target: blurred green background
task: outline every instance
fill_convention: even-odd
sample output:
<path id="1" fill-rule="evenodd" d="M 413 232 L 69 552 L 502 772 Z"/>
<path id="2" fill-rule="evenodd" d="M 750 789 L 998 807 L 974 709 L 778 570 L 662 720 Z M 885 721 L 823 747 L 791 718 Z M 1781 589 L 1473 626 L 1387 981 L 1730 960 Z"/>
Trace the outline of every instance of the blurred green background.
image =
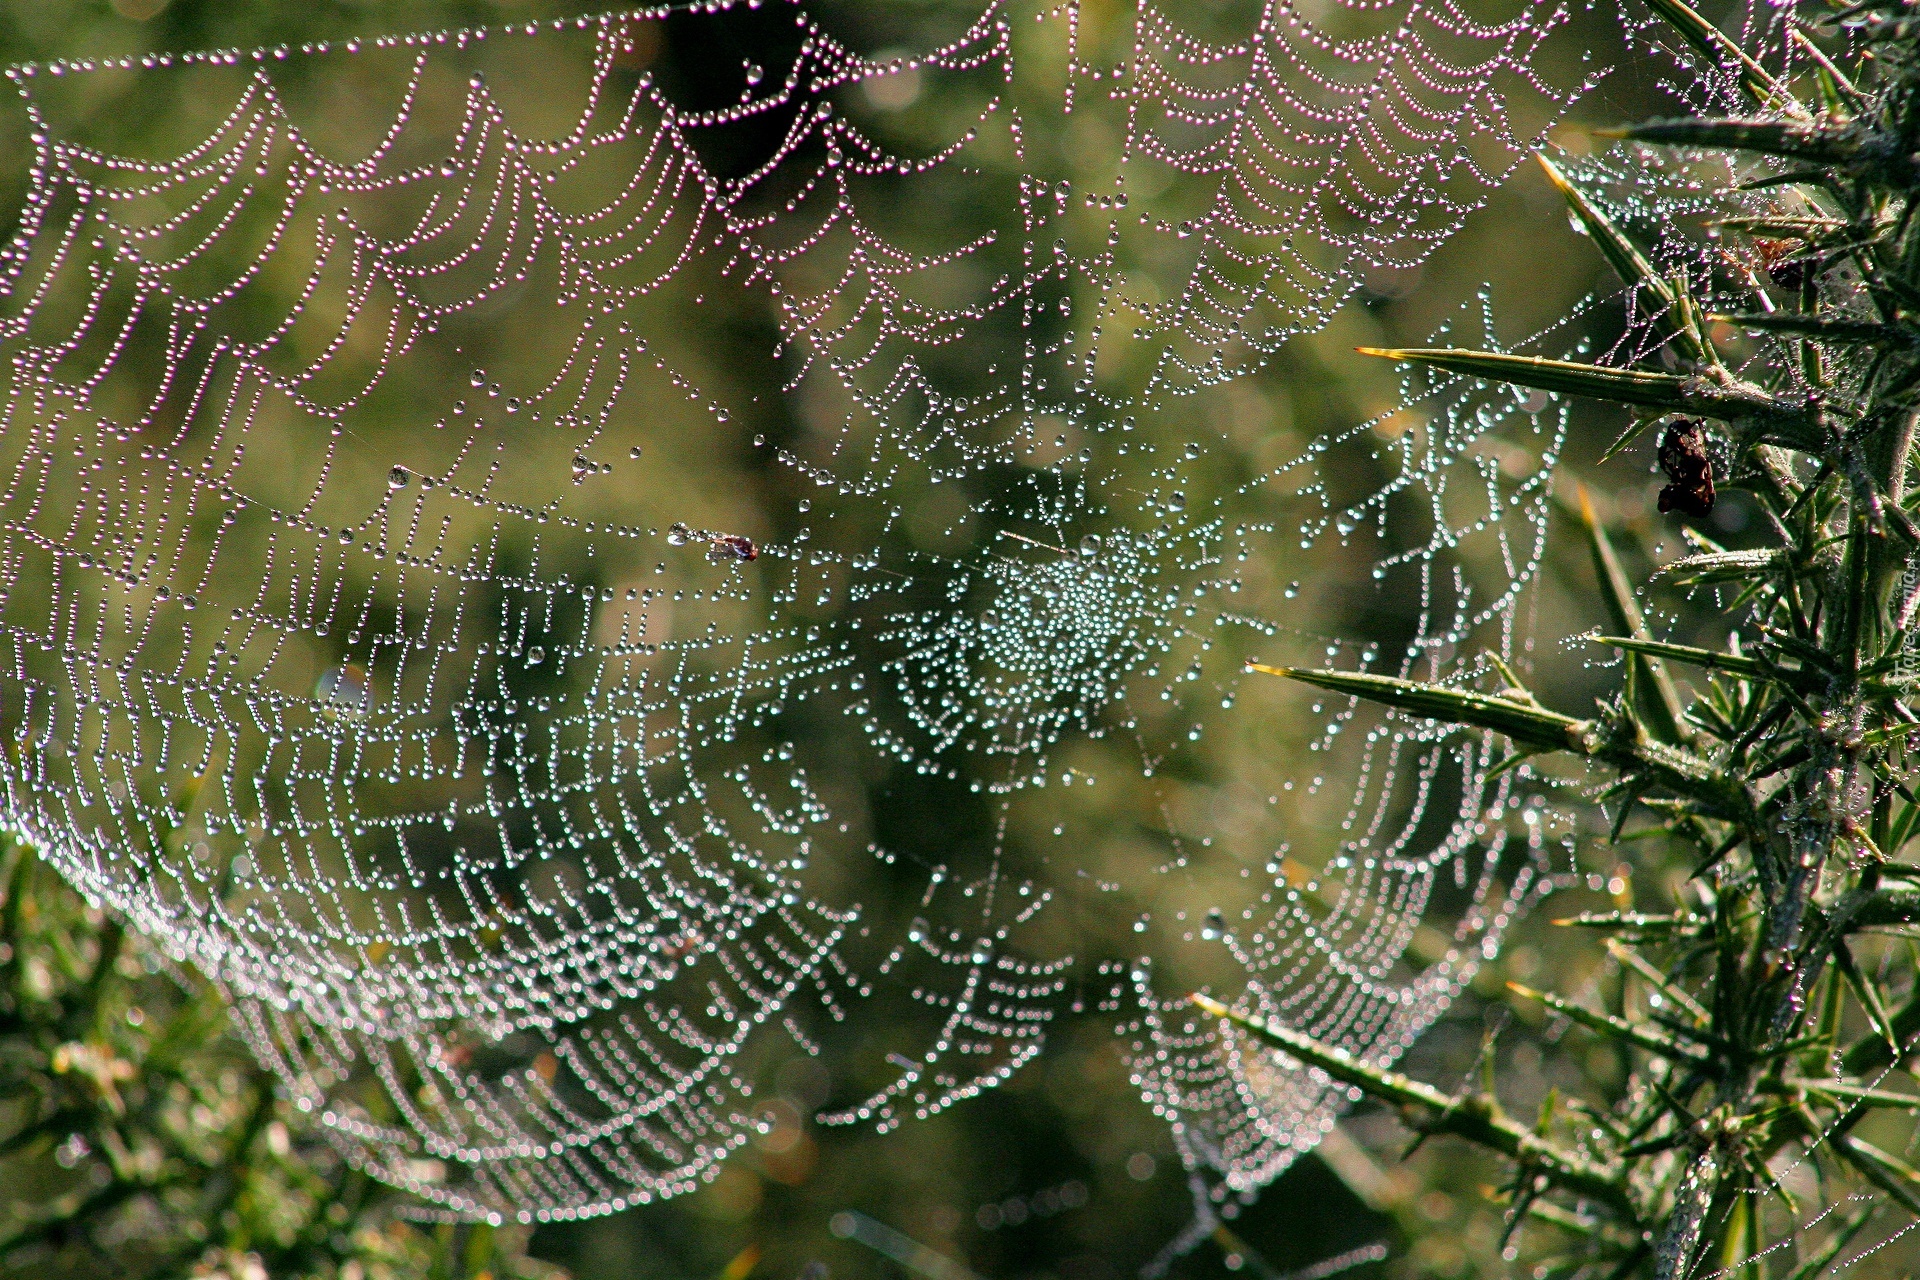
<path id="1" fill-rule="evenodd" d="M 830 1078 L 835 1055 L 779 1073 L 778 1123 L 703 1190 L 658 1206 L 538 1231 L 531 1249 L 581 1277 L 874 1278 L 901 1274 L 901 1266 L 835 1229 L 835 1214 L 861 1213 L 984 1277 L 1131 1278 L 1191 1220 L 1189 1188 L 1167 1128 L 1142 1105 L 1108 1021 L 1089 1017 L 1056 1024 L 1048 1051 L 1001 1088 L 886 1135 L 811 1123 L 814 1108 L 859 1092 L 858 1082 Z M 1300 441 L 1368 419 L 1394 402 L 1396 371 L 1350 354 L 1355 345 L 1417 345 L 1485 284 L 1509 340 L 1549 325 L 1592 288 L 1612 288 L 1598 254 L 1569 229 L 1560 200 L 1528 165 L 1422 269 L 1381 275 L 1319 334 L 1293 340 L 1263 373 L 1196 399 L 1192 409 L 1226 444 L 1222 462 L 1208 473 L 1220 487 L 1299 448 Z M 1400 1164 L 1405 1138 L 1386 1117 L 1363 1111 L 1250 1205 L 1231 1204 L 1233 1236 L 1208 1241 L 1173 1263 L 1174 1275 L 1217 1275 L 1224 1268 L 1293 1270 L 1380 1241 L 1388 1256 L 1358 1274 L 1463 1276 L 1487 1271 L 1497 1254 L 1501 1212 L 1484 1194 L 1501 1172 L 1477 1154 L 1434 1142 Z M 539 2 L 484 4 L 115 0 L 114 4 L 0 1 L 0 62 L 280 44 L 600 11 Z M 1520 1114 L 1552 1084 L 1601 1094 L 1621 1073 L 1609 1050 L 1592 1050 L 1489 1011 L 1508 977 L 1578 991 L 1604 980 L 1602 952 L 1534 918 L 1414 1052 L 1409 1069 L 1445 1086 L 1464 1072 L 1494 1021 L 1502 1089 Z M 1119 769 L 1103 770 L 1119 789 L 1074 810 L 1078 865 L 1127 886 L 1121 900 L 1072 922 L 1084 969 L 1136 953 L 1130 926 L 1141 911 L 1205 910 L 1236 865 L 1199 869 L 1174 902 L 1154 899 L 1151 867 L 1162 857 L 1117 816 L 1153 803 Z M 773 333 L 769 316 L 689 308 L 683 291 L 660 297 L 657 307 L 681 315 L 673 359 L 705 385 L 724 385 L 759 407 L 739 432 L 799 433 L 805 406 L 782 402 L 758 370 Z M 717 528 L 764 529 L 780 477 L 763 477 L 766 493 L 742 487 L 728 441 L 661 431 L 668 487 L 607 497 L 647 508 L 637 523 L 689 517 Z M 1535 602 L 1537 688 L 1575 712 L 1612 680 L 1558 640 L 1602 621 L 1583 547 L 1562 515 Z M 964 858 L 990 816 L 984 806 L 904 770 L 871 772 L 859 797 L 878 839 L 924 866 Z M 1593 461 L 1620 423 L 1579 410 L 1561 486 L 1585 478 L 1641 574 L 1674 538 L 1657 524 L 1645 455 L 1598 468 Z M 939 0 L 814 5 L 815 16 L 863 52 L 922 45 L 972 12 Z M 1294 768 L 1305 734 L 1222 734 L 1190 768 L 1179 801 L 1203 807 L 1245 777 Z M 184 88 L 167 109 L 116 115 L 115 98 L 74 89 L 62 112 L 134 150 L 199 136 L 212 109 Z M 342 140 L 379 128 L 400 62 L 369 61 L 347 76 L 316 69 L 302 108 Z M 1580 104 L 1553 139 L 1576 153 L 1589 145 L 1581 125 L 1642 117 L 1656 102 L 1655 77 L 1627 67 Z M 464 383 L 469 363 L 509 368 L 536 336 L 477 315 L 439 376 Z M 1656 851 L 1635 875 L 1596 846 L 1581 855 L 1606 885 L 1595 898 L 1662 903 L 1673 887 Z M 708 77 L 737 75 L 738 54 L 671 38 L 645 56 L 690 94 Z M 847 858 L 835 890 L 910 912 L 918 885 L 891 882 L 873 858 Z M 528 113 L 566 108 L 536 59 L 494 73 L 494 88 Z M 17 209 L 25 166 L 24 121 L 10 103 L 0 125 L 0 207 Z M 930 244 L 961 238 L 976 211 L 932 203 L 901 212 Z M 1014 807 L 1014 838 L 1060 820 L 1064 797 Z M 1357 621 L 1329 589 L 1325 630 L 1351 636 Z M 1619 314 L 1604 304 L 1582 321 L 1604 342 Z M 1738 540 L 1741 505 L 1721 506 L 1722 534 Z M 1591 12 L 1580 19 L 1604 34 L 1609 20 Z M 1145 431 L 1183 431 L 1154 418 Z"/>

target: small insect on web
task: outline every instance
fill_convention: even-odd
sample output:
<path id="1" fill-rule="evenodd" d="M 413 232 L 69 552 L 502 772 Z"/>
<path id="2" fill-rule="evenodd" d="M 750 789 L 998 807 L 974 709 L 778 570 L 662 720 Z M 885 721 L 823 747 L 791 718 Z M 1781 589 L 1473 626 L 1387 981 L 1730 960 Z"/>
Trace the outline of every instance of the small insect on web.
<path id="1" fill-rule="evenodd" d="M 666 536 L 669 545 L 681 546 L 693 542 L 706 543 L 706 556 L 710 562 L 718 564 L 753 561 L 758 558 L 758 550 L 751 540 L 741 535 L 691 529 L 683 523 L 677 522 L 669 528 Z"/>
<path id="2" fill-rule="evenodd" d="M 1414 266 L 1461 223 L 1596 71 L 1555 87 L 1533 64 L 1574 35 L 1558 7 L 1525 3 L 1483 23 L 1451 5 L 1110 13 L 987 5 L 905 58 L 872 58 L 800 6 L 746 2 L 350 42 L 10 68 L 33 122 L 30 191 L 5 259 L 9 458 L 0 725 L 9 820 L 74 881 L 233 990 L 255 1049 L 361 1165 L 454 1214 L 574 1217 L 685 1192 L 754 1131 L 753 1081 L 786 1053 L 847 1060 L 831 1115 L 889 1125 L 992 1087 L 1032 1057 L 1088 977 L 1049 923 L 1060 899 L 1169 903 L 1224 866 L 1249 899 L 1199 941 L 1243 982 L 1314 993 L 1279 1011 L 1396 1052 L 1458 985 L 1459 962 L 1406 1003 L 1397 964 L 1436 884 L 1470 899 L 1460 945 L 1489 945 L 1528 890 L 1493 851 L 1466 877 L 1461 828 L 1540 811 L 1475 750 L 1340 713 L 1325 724 L 1327 769 L 1360 769 L 1354 801 L 1254 769 L 1216 806 L 1192 785 L 1230 738 L 1294 710 L 1243 683 L 1246 659 L 1331 644 L 1302 630 L 1310 594 L 1364 584 L 1335 613 L 1404 600 L 1369 648 L 1332 643 L 1329 658 L 1460 677 L 1483 646 L 1509 657 L 1538 542 L 1561 409 L 1419 389 L 1395 416 L 1322 437 L 1284 421 L 1253 376 L 1287 337 L 1316 328 L 1372 272 Z M 1160 816 L 1161 865 L 1147 884 L 1117 885 L 1034 820 L 1061 789 Z M 867 764 L 928 788 L 954 817 L 941 853 L 879 839 L 862 788 Z M 1273 855 L 1305 812 L 1345 808 L 1359 856 Z M 1236 423 L 1258 423 L 1295 458 L 1232 483 Z M 1305 1131 L 1228 1155 L 1244 1185 L 1273 1176 Z M 1149 950 L 1193 932 L 1157 904 L 1132 926 Z M 1067 39 L 1015 60 L 1014 22 L 1054 23 Z M 1292 1086 L 1250 1065 L 1219 1087 L 1272 1100 Z M 314 88 L 365 74 L 388 88 L 350 107 Z M 720 28 L 751 61 L 717 70 L 698 62 Z M 854 869 L 910 887 L 873 896 L 846 892 Z M 1321 1003 L 1358 973 L 1350 1007 Z M 1031 145 L 1071 130 L 1087 147 Z"/>

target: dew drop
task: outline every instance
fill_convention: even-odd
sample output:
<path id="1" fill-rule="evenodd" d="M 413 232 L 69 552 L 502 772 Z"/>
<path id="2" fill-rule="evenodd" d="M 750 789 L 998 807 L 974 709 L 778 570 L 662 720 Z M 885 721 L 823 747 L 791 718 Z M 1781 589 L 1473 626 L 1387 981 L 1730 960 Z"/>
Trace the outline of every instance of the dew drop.
<path id="1" fill-rule="evenodd" d="M 389 488 L 396 490 L 406 487 L 410 478 L 410 473 L 405 467 L 395 466 L 390 470 L 388 478 Z"/>
<path id="2" fill-rule="evenodd" d="M 1220 908 L 1214 907 L 1207 912 L 1200 936 L 1207 941 L 1215 940 L 1224 934 L 1226 927 L 1224 915 Z"/>
<path id="3" fill-rule="evenodd" d="M 315 684 L 314 697 L 324 714 L 337 717 L 358 717 L 367 711 L 370 701 L 370 692 L 365 669 L 356 664 L 346 663 L 327 670 Z"/>

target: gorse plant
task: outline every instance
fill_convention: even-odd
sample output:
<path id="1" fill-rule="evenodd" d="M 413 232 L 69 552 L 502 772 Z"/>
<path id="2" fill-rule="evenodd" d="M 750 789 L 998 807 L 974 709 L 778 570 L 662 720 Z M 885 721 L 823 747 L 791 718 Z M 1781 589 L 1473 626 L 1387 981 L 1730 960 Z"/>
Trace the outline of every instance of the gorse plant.
<path id="1" fill-rule="evenodd" d="M 1392 1105 L 1416 1132 L 1464 1137 L 1512 1160 L 1510 1228 L 1547 1223 L 1547 1274 L 1683 1276 L 1738 1268 L 1811 1280 L 1887 1202 L 1920 1216 L 1920 1172 L 1892 1152 L 1920 1107 L 1891 1072 L 1920 1044 L 1920 979 L 1913 954 L 1887 937 L 1920 920 L 1920 866 L 1901 859 L 1920 826 L 1913 774 L 1920 668 L 1920 540 L 1911 483 L 1920 386 L 1920 3 L 1880 0 L 1829 12 L 1791 32 L 1806 74 L 1780 79 L 1678 0 L 1653 2 L 1684 38 L 1736 76 L 1752 105 L 1747 117 L 1661 120 L 1620 132 L 1642 144 L 1734 153 L 1772 207 L 1719 225 L 1716 234 L 1749 248 L 1742 305 L 1706 313 L 1700 279 L 1662 273 L 1598 204 L 1548 164 L 1577 219 L 1662 329 L 1659 367 L 1609 367 L 1468 350 L 1373 351 L 1434 369 L 1627 406 L 1634 420 L 1618 445 L 1657 430 L 1662 511 L 1703 517 L 1732 489 L 1751 496 L 1768 534 L 1759 549 L 1727 550 L 1689 528 L 1692 553 L 1666 569 L 1677 584 L 1730 590 L 1740 630 L 1723 650 L 1660 642 L 1649 635 L 1605 532 L 1591 528 L 1594 557 L 1615 632 L 1596 640 L 1626 653 L 1623 687 L 1589 719 L 1556 713 L 1496 662 L 1505 687 L 1486 692 L 1346 671 L 1269 669 L 1320 688 L 1506 737 L 1517 760 L 1569 751 L 1602 772 L 1616 840 L 1631 811 L 1651 810 L 1660 833 L 1690 850 L 1693 889 L 1670 912 L 1583 915 L 1641 991 L 1645 1016 L 1627 1016 L 1540 991 L 1513 993 L 1628 1050 L 1637 1066 L 1611 1107 L 1550 1098 L 1536 1125 L 1509 1118 L 1489 1088 L 1449 1095 L 1202 996 L 1196 1002 L 1286 1054 Z M 1742 330 L 1764 344 L 1741 362 L 1727 354 Z"/>
<path id="2" fill-rule="evenodd" d="M 86 904 L 23 845 L 13 842 L 0 851 L 0 1204 L 0 1277 L 194 1277 L 218 1280 L 312 1277 L 316 1280 L 477 1280 L 557 1280 L 559 1270 L 525 1256 L 526 1229 L 408 1222 L 401 1216 L 412 1202 L 347 1164 L 318 1134 L 314 1117 L 300 1113 L 232 1033 L 228 1003 L 211 983 L 179 981 L 150 943 Z"/>

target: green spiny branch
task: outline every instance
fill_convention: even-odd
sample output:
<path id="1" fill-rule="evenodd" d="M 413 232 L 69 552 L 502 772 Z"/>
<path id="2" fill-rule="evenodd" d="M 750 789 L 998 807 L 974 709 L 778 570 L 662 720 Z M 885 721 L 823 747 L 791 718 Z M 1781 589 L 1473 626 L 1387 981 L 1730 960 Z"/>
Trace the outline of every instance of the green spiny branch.
<path id="1" fill-rule="evenodd" d="M 1610 1230 L 1587 1233 L 1568 1267 L 1673 1280 L 1705 1262 L 1766 1270 L 1765 1204 L 1781 1204 L 1794 1231 L 1798 1205 L 1775 1171 L 1788 1159 L 1920 1217 L 1920 1172 L 1857 1130 L 1891 1116 L 1920 1121 L 1920 1099 L 1886 1074 L 1920 1046 L 1920 953 L 1889 946 L 1889 935 L 1920 935 L 1920 865 L 1901 861 L 1920 829 L 1912 744 L 1920 726 L 1920 523 L 1910 485 L 1920 404 L 1920 0 L 1867 0 L 1795 24 L 1793 70 L 1772 72 L 1680 0 L 1653 0 L 1680 37 L 1733 78 L 1751 103 L 1745 116 L 1657 121 L 1613 133 L 1641 144 L 1729 153 L 1772 207 L 1716 224 L 1725 272 L 1664 272 L 1596 198 L 1544 157 L 1545 172 L 1608 263 L 1649 308 L 1665 367 L 1616 367 L 1481 350 L 1363 348 L 1364 353 L 1464 376 L 1622 405 L 1631 415 L 1609 457 L 1655 427 L 1669 483 L 1660 504 L 1699 518 L 1735 491 L 1761 515 L 1762 545 L 1730 550 L 1689 529 L 1695 552 L 1662 570 L 1663 589 L 1730 593 L 1739 632 L 1721 649 L 1653 637 L 1612 541 L 1583 500 L 1583 520 L 1611 632 L 1592 639 L 1625 655 L 1623 688 L 1588 718 L 1556 712 L 1498 662 L 1498 687 L 1413 682 L 1362 671 L 1258 669 L 1412 717 L 1506 740 L 1515 762 L 1561 752 L 1581 758 L 1615 812 L 1615 840 L 1630 809 L 1648 809 L 1671 846 L 1689 851 L 1694 900 L 1669 913 L 1588 914 L 1566 922 L 1603 930 L 1619 978 L 1642 992 L 1646 1013 L 1633 1018 L 1523 987 L 1512 995 L 1617 1048 L 1635 1065 L 1624 1090 L 1569 1142 L 1508 1118 L 1489 1088 L 1453 1097 L 1251 1012 L 1197 995 L 1196 1003 L 1240 1034 L 1388 1104 L 1415 1132 L 1467 1139 L 1517 1164 L 1514 1223 L 1611 1218 Z M 1793 1274 L 1811 1280 L 1831 1265 L 1867 1217 L 1848 1213 Z"/>

